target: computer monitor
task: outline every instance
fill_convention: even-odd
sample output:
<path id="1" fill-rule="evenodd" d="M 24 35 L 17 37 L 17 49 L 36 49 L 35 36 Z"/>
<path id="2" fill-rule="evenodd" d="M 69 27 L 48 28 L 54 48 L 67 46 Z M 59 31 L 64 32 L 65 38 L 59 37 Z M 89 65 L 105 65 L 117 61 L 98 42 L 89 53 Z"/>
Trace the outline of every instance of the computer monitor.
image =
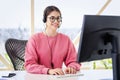
<path id="1" fill-rule="evenodd" d="M 120 16 L 115 16 L 99 15 L 84 15 L 82 28 L 80 38 L 78 52 L 78 62 L 87 62 L 89 61 L 98 60 L 110 58 L 112 59 L 113 75 L 114 80 L 120 80 Z"/>

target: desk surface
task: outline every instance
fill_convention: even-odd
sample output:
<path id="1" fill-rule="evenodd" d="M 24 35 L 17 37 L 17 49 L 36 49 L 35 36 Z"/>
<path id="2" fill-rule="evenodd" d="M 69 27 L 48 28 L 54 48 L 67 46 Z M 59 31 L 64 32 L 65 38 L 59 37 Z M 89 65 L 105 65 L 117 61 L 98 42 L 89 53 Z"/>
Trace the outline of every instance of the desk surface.
<path id="1" fill-rule="evenodd" d="M 61 76 L 52 75 L 48 75 L 34 74 L 27 73 L 26 71 L 0 71 L 0 75 L 0 80 L 113 80 L 112 74 L 112 70 L 82 70 L 76 75 L 72 75 L 70 76 L 68 75 L 64 77 L 63 75 Z M 3 76 L 9 73 L 12 72 L 16 73 L 16 76 L 15 76 L 11 78 L 2 78 L 1 76 Z"/>

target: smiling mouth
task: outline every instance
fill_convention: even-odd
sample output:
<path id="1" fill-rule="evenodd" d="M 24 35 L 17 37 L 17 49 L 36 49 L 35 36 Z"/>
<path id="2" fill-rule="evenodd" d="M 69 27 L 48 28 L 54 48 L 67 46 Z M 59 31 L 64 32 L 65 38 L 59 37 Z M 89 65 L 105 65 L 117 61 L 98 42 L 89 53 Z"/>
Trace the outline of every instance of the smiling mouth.
<path id="1" fill-rule="evenodd" d="M 54 27 L 58 27 L 58 25 L 53 24 Z"/>

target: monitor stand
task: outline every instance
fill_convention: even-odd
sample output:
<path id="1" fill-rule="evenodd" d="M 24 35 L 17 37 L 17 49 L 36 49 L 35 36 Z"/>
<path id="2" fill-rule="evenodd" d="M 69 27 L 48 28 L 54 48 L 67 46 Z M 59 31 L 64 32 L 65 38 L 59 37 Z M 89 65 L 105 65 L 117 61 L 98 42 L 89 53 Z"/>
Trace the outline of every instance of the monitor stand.
<path id="1" fill-rule="evenodd" d="M 120 39 L 118 34 L 117 37 L 114 33 L 110 34 L 112 33 L 106 33 L 103 38 L 105 46 L 107 43 L 111 43 L 112 47 L 111 58 L 112 58 L 112 62 L 113 74 L 113 80 L 120 80 Z"/>
<path id="2" fill-rule="evenodd" d="M 111 43 L 113 48 L 112 49 L 112 54 L 111 52 L 112 60 L 113 74 L 113 80 L 120 80 L 120 41 L 119 37 L 112 36 L 114 37 L 112 37 L 112 42 Z"/>

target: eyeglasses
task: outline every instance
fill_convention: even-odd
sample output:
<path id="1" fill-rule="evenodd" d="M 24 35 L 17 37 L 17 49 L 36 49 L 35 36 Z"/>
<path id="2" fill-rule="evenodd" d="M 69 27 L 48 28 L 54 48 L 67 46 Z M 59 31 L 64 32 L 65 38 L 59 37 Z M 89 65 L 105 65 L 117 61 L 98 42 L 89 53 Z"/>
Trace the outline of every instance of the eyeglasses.
<path id="1" fill-rule="evenodd" d="M 58 16 L 60 17 L 56 17 L 53 16 L 49 17 L 48 17 L 52 23 L 53 22 L 56 20 L 59 22 L 62 22 L 62 17 Z"/>

